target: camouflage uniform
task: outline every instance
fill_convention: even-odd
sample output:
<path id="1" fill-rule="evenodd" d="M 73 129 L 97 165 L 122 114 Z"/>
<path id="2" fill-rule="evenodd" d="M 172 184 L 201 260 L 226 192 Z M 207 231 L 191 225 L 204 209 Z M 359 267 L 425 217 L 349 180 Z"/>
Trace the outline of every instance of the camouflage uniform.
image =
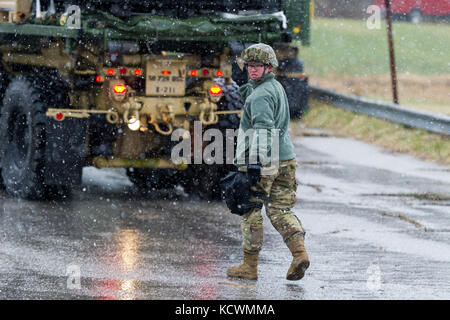
<path id="1" fill-rule="evenodd" d="M 289 246 L 290 241 L 299 237 L 304 238 L 305 232 L 299 219 L 291 210 L 297 201 L 296 191 L 298 186 L 295 176 L 295 172 L 298 165 L 295 159 L 286 161 L 281 161 L 277 174 L 273 175 L 265 175 L 257 185 L 253 187 L 253 190 L 263 193 L 269 197 L 268 201 L 264 203 L 266 213 L 272 224 L 282 237 L 285 243 Z M 260 208 L 254 208 L 242 217 L 241 226 L 243 241 L 243 251 L 251 254 L 258 253 L 261 249 L 263 241 L 263 220 Z M 253 201 L 261 202 L 261 200 L 254 198 Z"/>

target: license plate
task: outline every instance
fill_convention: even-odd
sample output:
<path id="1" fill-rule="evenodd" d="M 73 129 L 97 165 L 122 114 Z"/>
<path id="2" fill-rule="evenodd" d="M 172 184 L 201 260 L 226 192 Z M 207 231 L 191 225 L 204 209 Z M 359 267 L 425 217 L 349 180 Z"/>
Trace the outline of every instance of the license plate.
<path id="1" fill-rule="evenodd" d="M 179 61 L 165 60 L 148 60 L 146 67 L 146 96 L 185 96 L 186 68 L 185 63 Z"/>

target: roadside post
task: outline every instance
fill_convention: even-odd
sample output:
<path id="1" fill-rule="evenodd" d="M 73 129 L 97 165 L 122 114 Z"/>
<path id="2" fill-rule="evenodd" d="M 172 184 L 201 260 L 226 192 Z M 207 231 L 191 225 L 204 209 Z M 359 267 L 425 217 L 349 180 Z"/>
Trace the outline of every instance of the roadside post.
<path id="1" fill-rule="evenodd" d="M 385 0 L 386 12 L 386 17 L 388 33 L 388 37 L 390 57 L 391 79 L 392 84 L 393 100 L 394 104 L 399 104 L 398 91 L 397 80 L 396 67 L 394 47 L 393 41 L 392 26 L 392 21 L 391 0 Z"/>

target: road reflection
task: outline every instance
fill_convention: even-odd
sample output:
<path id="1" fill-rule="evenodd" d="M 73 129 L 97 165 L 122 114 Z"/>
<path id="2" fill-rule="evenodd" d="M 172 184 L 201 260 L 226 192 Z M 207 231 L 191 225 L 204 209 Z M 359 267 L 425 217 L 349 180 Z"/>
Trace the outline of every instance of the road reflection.
<path id="1" fill-rule="evenodd" d="M 139 235 L 139 230 L 131 229 L 121 229 L 118 233 L 117 241 L 118 247 L 118 251 L 121 258 L 121 268 L 125 271 L 133 271 L 133 270 L 138 262 L 139 248 L 139 241 L 138 243 Z"/>
<path id="2" fill-rule="evenodd" d="M 95 290 L 102 299 L 110 300 L 117 299 L 130 300 L 137 299 L 138 280 L 135 279 L 136 274 L 139 270 L 140 260 L 139 256 L 140 242 L 142 242 L 142 236 L 139 230 L 127 228 L 128 229 L 120 229 L 113 235 L 111 249 L 116 251 L 110 255 L 111 259 L 107 263 L 111 270 L 117 270 L 119 274 L 113 276 L 121 279 L 103 279 Z"/>
<path id="3" fill-rule="evenodd" d="M 219 289 L 215 280 L 217 271 L 216 267 L 218 264 L 218 259 L 219 253 L 216 246 L 204 241 L 199 241 L 199 243 L 195 246 L 203 249 L 196 251 L 194 258 L 196 262 L 193 264 L 191 269 L 195 274 L 196 283 L 193 290 L 194 296 L 193 298 L 197 300 L 209 300 L 218 298 Z"/>

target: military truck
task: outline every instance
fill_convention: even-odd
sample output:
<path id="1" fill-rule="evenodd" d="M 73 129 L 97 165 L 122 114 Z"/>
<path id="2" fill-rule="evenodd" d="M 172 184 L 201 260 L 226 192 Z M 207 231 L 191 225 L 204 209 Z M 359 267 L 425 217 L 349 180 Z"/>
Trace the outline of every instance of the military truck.
<path id="1" fill-rule="evenodd" d="M 290 45 L 294 39 L 307 45 L 309 38 L 310 0 L 178 1 L 106 1 L 0 0 L 0 183 L 12 195 L 25 199 L 43 199 L 68 196 L 73 187 L 81 184 L 82 170 L 85 166 L 126 168 L 128 177 L 138 187 L 145 191 L 182 185 L 186 190 L 211 199 L 219 195 L 218 181 L 231 169 L 229 164 L 210 164 L 194 161 L 194 151 L 177 164 L 171 160 L 171 150 L 180 140 L 193 137 L 196 121 L 200 121 L 202 133 L 211 127 L 222 131 L 238 128 L 240 114 L 243 103 L 237 91 L 238 85 L 247 82 L 247 72 L 238 67 L 239 54 L 245 47 L 258 42 L 270 43 L 276 50 L 280 63 L 276 75 L 286 88 L 293 117 L 299 117 L 307 106 L 307 80 L 298 57 L 298 47 Z M 173 142 L 173 133 L 180 128 L 186 131 Z M 191 144 L 202 152 L 208 141 L 200 140 L 200 147 Z"/>

